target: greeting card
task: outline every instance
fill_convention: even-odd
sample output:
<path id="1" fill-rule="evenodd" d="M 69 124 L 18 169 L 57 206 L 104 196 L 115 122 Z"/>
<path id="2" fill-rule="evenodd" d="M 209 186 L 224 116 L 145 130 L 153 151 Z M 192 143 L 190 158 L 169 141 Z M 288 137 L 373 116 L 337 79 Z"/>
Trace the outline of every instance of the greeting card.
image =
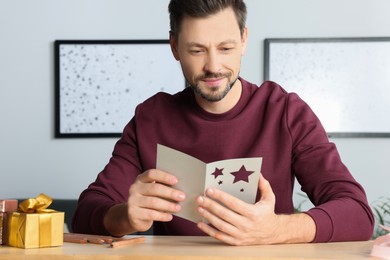
<path id="1" fill-rule="evenodd" d="M 186 193 L 186 200 L 181 203 L 182 209 L 179 213 L 174 215 L 196 222 L 202 221 L 202 217 L 197 212 L 196 196 L 203 195 L 207 188 L 216 188 L 226 192 L 248 203 L 255 203 L 262 161 L 262 157 L 229 159 L 207 163 L 187 154 L 159 144 L 157 148 L 157 159 L 156 168 L 175 175 L 179 180 L 178 184 L 174 187 Z"/>

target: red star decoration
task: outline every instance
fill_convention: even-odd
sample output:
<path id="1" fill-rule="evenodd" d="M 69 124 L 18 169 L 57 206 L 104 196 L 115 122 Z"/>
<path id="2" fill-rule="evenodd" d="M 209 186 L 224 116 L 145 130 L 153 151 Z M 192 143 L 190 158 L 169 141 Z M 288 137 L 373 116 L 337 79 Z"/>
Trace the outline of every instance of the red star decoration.
<path id="1" fill-rule="evenodd" d="M 248 171 L 246 170 L 244 165 L 243 164 L 239 170 L 240 171 L 232 172 L 230 173 L 235 176 L 233 183 L 235 183 L 239 181 L 244 181 L 249 183 L 249 178 L 248 180 L 249 175 L 253 174 L 255 172 L 253 171 Z"/>
<path id="2" fill-rule="evenodd" d="M 215 171 L 210 175 L 214 175 L 215 180 L 218 176 L 219 176 L 223 175 L 222 170 L 223 172 L 224 168 L 221 169 L 215 168 Z"/>

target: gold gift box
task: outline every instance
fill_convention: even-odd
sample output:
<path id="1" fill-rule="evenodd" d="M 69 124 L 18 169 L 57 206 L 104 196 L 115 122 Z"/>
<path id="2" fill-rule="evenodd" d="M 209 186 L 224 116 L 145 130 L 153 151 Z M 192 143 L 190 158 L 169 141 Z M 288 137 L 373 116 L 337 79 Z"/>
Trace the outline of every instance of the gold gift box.
<path id="1" fill-rule="evenodd" d="M 23 211 L 33 211 L 33 213 L 17 212 L 8 213 L 8 245 L 21 248 L 33 248 L 46 247 L 59 246 L 63 245 L 64 219 L 64 212 L 60 212 L 49 209 L 46 209 L 47 206 L 36 209 L 22 210 Z"/>

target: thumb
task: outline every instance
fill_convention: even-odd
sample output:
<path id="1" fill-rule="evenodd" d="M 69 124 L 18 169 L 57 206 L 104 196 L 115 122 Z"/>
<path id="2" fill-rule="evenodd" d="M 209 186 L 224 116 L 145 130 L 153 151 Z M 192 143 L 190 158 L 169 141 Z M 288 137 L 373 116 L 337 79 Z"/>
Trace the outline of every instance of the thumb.
<path id="1" fill-rule="evenodd" d="M 260 172 L 260 176 L 258 185 L 260 193 L 260 198 L 259 202 L 268 202 L 275 203 L 275 196 L 273 192 L 272 188 L 268 180 L 267 181 L 261 173 Z"/>

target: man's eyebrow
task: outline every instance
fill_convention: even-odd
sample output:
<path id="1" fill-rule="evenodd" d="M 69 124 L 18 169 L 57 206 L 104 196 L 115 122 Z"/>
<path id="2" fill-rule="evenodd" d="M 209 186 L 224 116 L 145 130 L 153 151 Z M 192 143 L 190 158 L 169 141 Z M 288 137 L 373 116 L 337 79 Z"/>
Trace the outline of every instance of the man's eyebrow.
<path id="1" fill-rule="evenodd" d="M 202 47 L 205 46 L 201 44 L 196 42 L 190 42 L 186 44 L 188 47 Z"/>
<path id="2" fill-rule="evenodd" d="M 186 44 L 188 47 L 206 47 L 206 45 L 196 42 L 190 42 Z M 228 39 L 230 40 L 221 41 L 223 42 L 218 43 L 218 46 L 228 44 L 237 44 L 237 41 L 233 39 Z"/>

